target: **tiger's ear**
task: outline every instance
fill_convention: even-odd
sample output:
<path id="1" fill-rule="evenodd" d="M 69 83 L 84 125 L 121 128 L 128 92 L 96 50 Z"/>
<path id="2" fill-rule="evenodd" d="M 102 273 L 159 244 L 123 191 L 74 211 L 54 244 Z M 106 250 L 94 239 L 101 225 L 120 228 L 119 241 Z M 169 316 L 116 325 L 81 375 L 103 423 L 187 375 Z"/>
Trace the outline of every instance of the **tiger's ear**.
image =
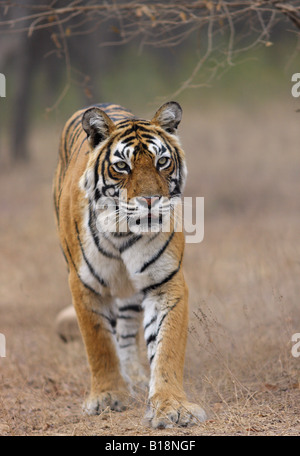
<path id="1" fill-rule="evenodd" d="M 181 120 L 182 116 L 182 109 L 180 105 L 176 102 L 168 102 L 161 106 L 156 113 L 152 120 L 153 123 L 157 124 L 163 128 L 163 129 L 169 133 L 174 134 L 176 133 L 176 130 Z"/>
<path id="2" fill-rule="evenodd" d="M 85 111 L 82 118 L 82 124 L 83 128 L 87 134 L 90 145 L 94 148 L 101 142 L 105 140 L 112 132 L 115 128 L 115 124 L 113 122 L 106 113 L 97 107 L 93 107 Z"/>

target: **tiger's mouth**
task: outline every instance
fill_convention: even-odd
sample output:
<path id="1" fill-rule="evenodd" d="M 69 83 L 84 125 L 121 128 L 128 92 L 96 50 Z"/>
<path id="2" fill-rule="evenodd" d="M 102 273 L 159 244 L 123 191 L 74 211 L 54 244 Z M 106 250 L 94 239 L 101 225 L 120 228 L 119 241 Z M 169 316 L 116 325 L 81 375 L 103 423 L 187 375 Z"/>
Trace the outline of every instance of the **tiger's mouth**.
<path id="1" fill-rule="evenodd" d="M 163 217 L 162 214 L 154 214 L 150 212 L 147 213 L 149 214 L 136 219 L 135 221 L 136 225 L 141 227 L 145 226 L 149 228 L 156 226 L 154 227 L 156 227 L 161 225 L 163 221 Z"/>
<path id="2" fill-rule="evenodd" d="M 170 231 L 170 227 L 175 217 L 175 212 L 176 200 L 172 198 L 160 197 L 144 197 L 134 198 L 129 201 L 118 201 L 118 203 L 112 198 L 107 199 L 105 204 L 102 203 L 98 212 L 100 224 L 98 224 L 99 231 L 105 230 L 111 232 L 130 232 L 138 234 L 149 233 L 161 231 Z"/>
<path id="3" fill-rule="evenodd" d="M 132 206 L 128 214 L 128 225 L 131 232 L 138 233 L 145 233 L 162 231 L 164 227 L 167 231 L 172 217 L 172 207 L 168 198 L 155 196 L 153 197 L 139 197 L 134 200 L 134 206 Z"/>

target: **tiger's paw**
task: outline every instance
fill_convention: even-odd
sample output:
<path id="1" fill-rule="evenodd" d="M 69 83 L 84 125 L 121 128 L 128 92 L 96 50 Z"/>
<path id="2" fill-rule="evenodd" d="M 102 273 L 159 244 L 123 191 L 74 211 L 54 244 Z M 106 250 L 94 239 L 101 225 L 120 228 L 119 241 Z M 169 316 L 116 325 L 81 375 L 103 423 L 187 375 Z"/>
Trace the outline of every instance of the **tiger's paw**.
<path id="1" fill-rule="evenodd" d="M 175 399 L 170 400 L 166 400 L 162 402 L 158 402 L 154 405 L 151 405 L 149 410 L 146 414 L 146 418 L 150 423 L 152 427 L 156 429 L 163 428 L 169 428 L 177 426 L 185 427 L 199 424 L 207 419 L 206 413 L 199 405 L 186 401 L 179 401 Z"/>
<path id="2" fill-rule="evenodd" d="M 92 415 L 98 415 L 105 411 L 111 410 L 120 412 L 125 410 L 129 404 L 129 396 L 128 392 L 118 391 L 108 391 L 100 393 L 96 395 L 92 394 L 88 397 L 83 406 L 83 410 L 85 414 Z"/>

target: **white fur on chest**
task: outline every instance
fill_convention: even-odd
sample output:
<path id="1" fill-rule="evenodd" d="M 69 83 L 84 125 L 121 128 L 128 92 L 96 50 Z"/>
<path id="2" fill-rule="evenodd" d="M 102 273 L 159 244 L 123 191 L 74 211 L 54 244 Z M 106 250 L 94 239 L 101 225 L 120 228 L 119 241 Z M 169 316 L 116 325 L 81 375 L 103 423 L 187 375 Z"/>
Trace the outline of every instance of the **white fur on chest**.
<path id="1" fill-rule="evenodd" d="M 122 251 L 122 246 L 126 246 L 127 241 L 130 244 L 131 239 L 134 239 L 134 235 L 125 236 L 120 238 L 98 232 L 99 243 L 105 251 L 113 255 L 113 258 L 109 258 L 99 251 L 89 227 L 87 217 L 86 218 L 85 229 L 81 235 L 81 240 L 83 251 L 81 264 L 79 272 L 83 282 L 103 296 L 108 296 L 120 298 L 128 297 L 152 285 L 160 282 L 171 272 L 176 268 L 177 261 L 170 253 L 167 249 L 161 256 L 159 253 L 165 242 L 168 237 L 168 233 L 161 233 L 157 236 L 147 234 L 142 236 L 135 242 L 127 248 Z M 154 258 L 156 260 L 151 263 Z"/>

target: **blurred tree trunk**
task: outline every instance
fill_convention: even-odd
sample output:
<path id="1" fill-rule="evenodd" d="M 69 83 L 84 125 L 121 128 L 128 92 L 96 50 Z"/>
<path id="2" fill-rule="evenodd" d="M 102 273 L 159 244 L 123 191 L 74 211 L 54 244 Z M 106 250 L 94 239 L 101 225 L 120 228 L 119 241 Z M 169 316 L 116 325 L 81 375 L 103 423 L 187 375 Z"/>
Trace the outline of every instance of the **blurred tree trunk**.
<path id="1" fill-rule="evenodd" d="M 36 71 L 38 59 L 36 53 L 37 40 L 28 38 L 26 35 L 20 41 L 20 45 L 18 49 L 15 72 L 16 76 L 15 86 L 16 88 L 13 104 L 13 109 L 11 123 L 10 136 L 11 152 L 13 160 L 20 161 L 25 161 L 29 159 L 28 142 L 28 128 L 30 124 L 30 108 L 34 78 Z"/>
<path id="2" fill-rule="evenodd" d="M 28 148 L 28 138 L 32 121 L 32 106 L 38 99 L 37 95 L 34 91 L 36 86 L 35 81 L 37 76 L 44 72 L 46 84 L 42 98 L 45 103 L 53 104 L 53 100 L 57 99 L 57 95 L 63 76 L 64 70 L 62 66 L 57 64 L 58 55 L 52 54 L 45 59 L 46 53 L 54 49 L 49 30 L 42 31 L 35 31 L 31 37 L 24 33 L 15 50 L 15 64 L 14 71 L 16 78 L 14 83 L 15 89 L 14 97 L 12 102 L 13 108 L 11 117 L 10 140 L 10 148 L 11 156 L 13 161 L 28 161 L 30 158 L 30 152 Z M 83 76 L 87 76 L 92 80 L 96 81 L 101 74 L 101 59 L 97 56 L 95 62 L 95 55 L 88 51 L 97 45 L 96 37 L 92 34 L 75 37 L 70 37 L 68 45 L 72 60 L 79 69 Z M 94 102 L 100 102 L 101 89 L 95 84 L 89 91 L 85 87 L 85 82 L 83 81 L 78 88 L 82 101 L 83 105 L 89 105 Z"/>

